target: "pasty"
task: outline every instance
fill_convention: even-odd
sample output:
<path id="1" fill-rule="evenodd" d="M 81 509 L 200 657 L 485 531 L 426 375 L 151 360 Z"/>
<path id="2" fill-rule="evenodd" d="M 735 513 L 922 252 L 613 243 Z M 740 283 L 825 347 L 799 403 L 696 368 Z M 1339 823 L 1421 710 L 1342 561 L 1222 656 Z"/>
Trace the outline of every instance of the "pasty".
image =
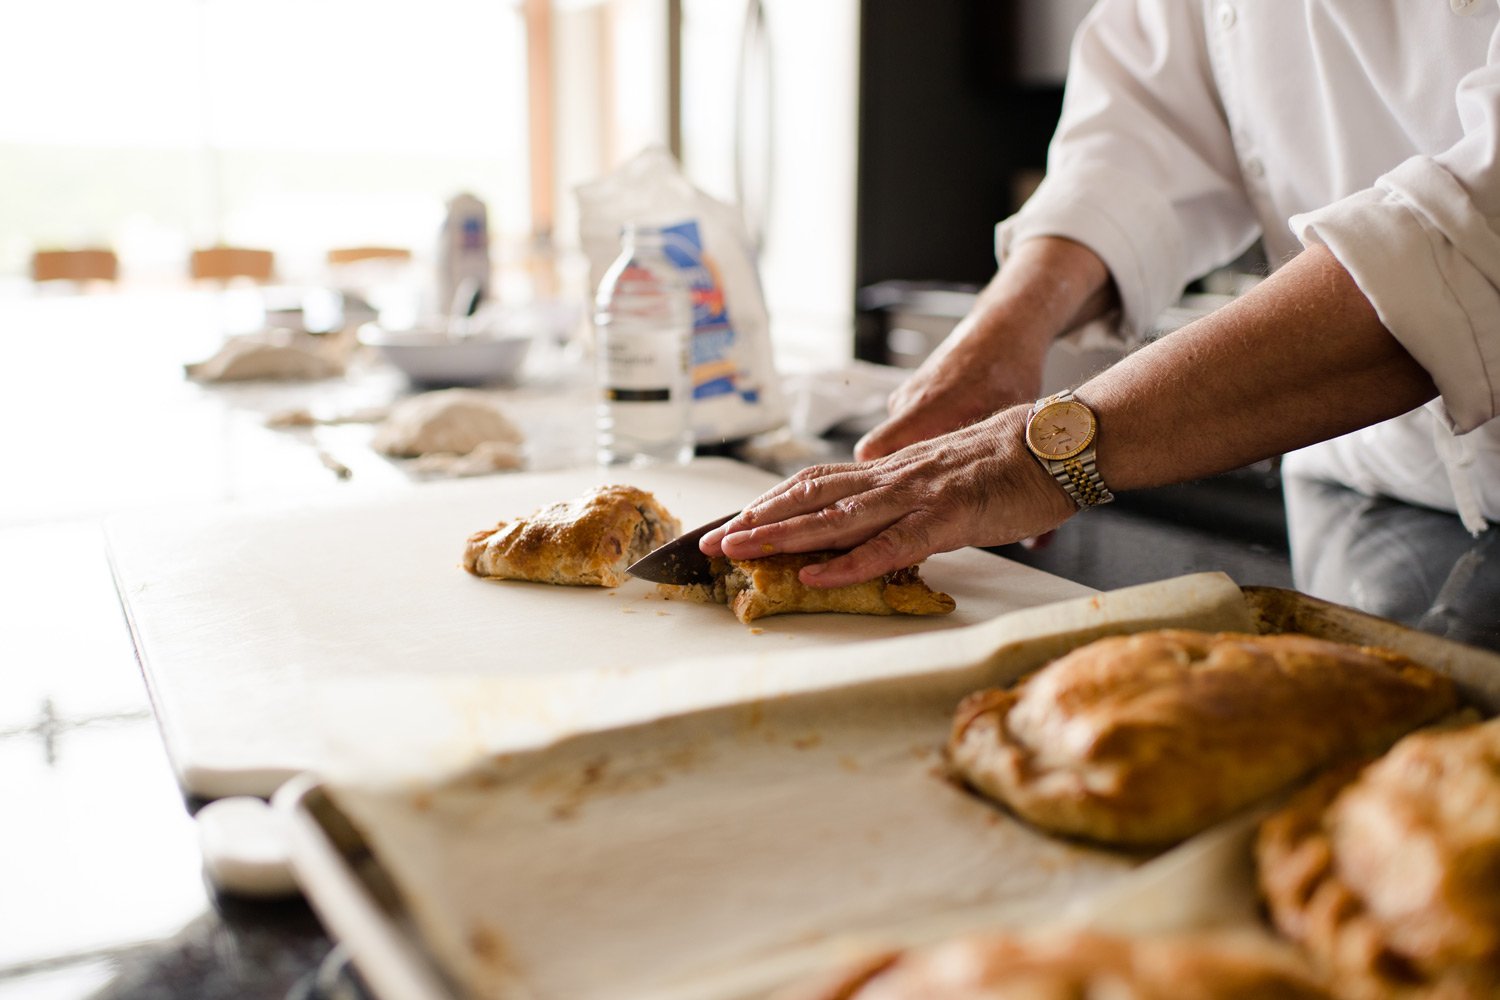
<path id="1" fill-rule="evenodd" d="M 958 708 L 948 748 L 951 767 L 964 782 L 1045 830 L 1114 845 L 1157 846 L 1173 843 L 1341 758 L 1378 752 L 1410 730 L 1454 710 L 1456 697 L 1452 681 L 1391 651 L 1343 645 L 1296 634 L 1262 635 L 1165 630 L 1102 639 L 1070 652 L 1006 690 L 984 690 L 971 695 Z"/>
<path id="2" fill-rule="evenodd" d="M 434 454 L 467 455 L 482 445 L 494 443 L 511 446 L 508 450 L 518 458 L 523 435 L 486 393 L 468 389 L 449 389 L 425 393 L 405 399 L 395 405 L 375 434 L 373 445 L 378 452 L 395 457 L 417 457 Z"/>
<path id="3" fill-rule="evenodd" d="M 559 584 L 616 587 L 626 580 L 625 568 L 680 533 L 681 525 L 650 493 L 625 485 L 600 486 L 580 498 L 543 507 L 527 518 L 477 532 L 467 540 L 463 561 L 466 570 L 478 576 Z"/>
<path id="4" fill-rule="evenodd" d="M 1255 1000 L 1328 1000 L 1332 999 L 1296 961 L 1264 944 L 1204 936 L 1134 938 L 1081 931 L 1048 935 L 974 934 L 927 948 L 871 959 L 822 983 L 809 983 L 779 995 L 775 1000 L 935 1000 L 939 998 L 1002 1000 Z"/>
<path id="5" fill-rule="evenodd" d="M 1352 767 L 1329 775 L 1302 792 L 1261 826 L 1256 847 L 1260 885 L 1275 926 L 1301 944 L 1338 984 L 1339 995 L 1349 998 L 1490 998 L 1500 995 L 1500 724 L 1499 720 L 1457 729 L 1423 731 L 1409 736 L 1361 772 Z"/>
<path id="6" fill-rule="evenodd" d="M 910 566 L 858 584 L 826 589 L 808 587 L 797 578 L 801 567 L 835 558 L 839 552 L 817 552 L 800 554 L 779 554 L 751 560 L 733 560 L 716 556 L 711 562 L 715 579 L 711 588 L 662 587 L 665 593 L 704 601 L 727 604 L 742 623 L 777 614 L 831 612 L 873 615 L 939 615 L 951 613 L 957 605 L 949 595 L 934 591 L 920 578 L 917 566 Z"/>

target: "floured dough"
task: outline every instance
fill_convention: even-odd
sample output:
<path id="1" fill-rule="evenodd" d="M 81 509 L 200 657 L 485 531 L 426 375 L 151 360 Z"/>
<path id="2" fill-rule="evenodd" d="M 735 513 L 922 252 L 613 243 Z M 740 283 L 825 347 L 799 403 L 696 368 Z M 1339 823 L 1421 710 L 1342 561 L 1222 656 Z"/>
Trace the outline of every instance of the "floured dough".
<path id="1" fill-rule="evenodd" d="M 1286 936 L 1300 943 L 1339 985 L 1340 995 L 1354 1000 L 1469 999 L 1500 997 L 1500 719 L 1482 724 L 1413 733 L 1361 772 L 1356 766 L 1332 773 L 1302 792 L 1261 826 L 1256 847 L 1259 881 L 1274 923 Z"/>
<path id="2" fill-rule="evenodd" d="M 341 376 L 345 370 L 345 346 L 338 338 L 325 336 L 319 337 L 287 329 L 276 329 L 229 338 L 214 355 L 204 361 L 183 366 L 187 376 L 199 382 L 221 382 L 259 380 L 308 380 Z"/>
<path id="3" fill-rule="evenodd" d="M 311 411 L 305 408 L 293 408 L 274 412 L 265 418 L 264 422 L 266 427 L 279 430 L 306 428 L 317 426 L 318 421 Z"/>
<path id="4" fill-rule="evenodd" d="M 726 603 L 742 623 L 777 614 L 829 612 L 874 615 L 941 615 L 951 613 L 957 605 L 949 595 L 931 590 L 921 578 L 916 566 L 907 567 L 858 584 L 834 588 L 813 588 L 801 583 L 797 573 L 807 565 L 828 561 L 840 554 L 834 551 L 796 554 L 781 554 L 750 560 L 732 560 L 717 556 L 711 562 L 715 579 L 712 586 L 694 585 L 685 586 L 662 585 L 659 589 L 668 596 L 703 602 Z"/>
<path id="5" fill-rule="evenodd" d="M 433 454 L 468 455 L 482 445 L 498 444 L 511 446 L 516 453 L 518 466 L 522 434 L 487 393 L 469 389 L 446 389 L 413 396 L 396 404 L 377 431 L 373 443 L 377 451 L 395 457 L 416 457 Z"/>
<path id="6" fill-rule="evenodd" d="M 869 958 L 842 972 L 776 994 L 774 1000 L 1077 1000 L 1328 1000 L 1332 998 L 1293 957 L 1261 941 L 1206 934 L 1135 938 L 1083 931 L 1046 934 L 994 933 L 970 935 L 925 948 Z"/>
<path id="7" fill-rule="evenodd" d="M 268 415 L 264 422 L 269 429 L 292 430 L 326 425 L 365 424 L 382 422 L 389 414 L 391 408 L 383 406 L 366 406 L 338 412 L 328 415 L 320 415 L 305 407 L 297 407 L 276 411 Z"/>
<path id="8" fill-rule="evenodd" d="M 481 443 L 468 453 L 463 455 L 439 452 L 424 455 L 414 461 L 412 468 L 420 474 L 459 477 L 477 476 L 518 469 L 523 465 L 523 451 L 519 444 L 501 441 L 487 441 Z"/>
<path id="9" fill-rule="evenodd" d="M 969 785 L 1045 830 L 1114 845 L 1158 846 L 1176 842 L 1338 760 L 1380 751 L 1410 730 L 1453 711 L 1457 697 L 1451 680 L 1392 651 L 1355 647 L 1294 634 L 1262 635 L 1165 630 L 1101 639 L 1068 653 L 1008 689 L 978 691 L 958 707 L 947 753 L 955 773 Z"/>
<path id="10" fill-rule="evenodd" d="M 478 576 L 570 585 L 617 587 L 625 581 L 627 567 L 680 533 L 681 524 L 647 491 L 624 485 L 601 486 L 575 500 L 554 503 L 516 522 L 501 522 L 493 528 L 476 532 L 466 543 L 463 561 L 466 570 Z"/>

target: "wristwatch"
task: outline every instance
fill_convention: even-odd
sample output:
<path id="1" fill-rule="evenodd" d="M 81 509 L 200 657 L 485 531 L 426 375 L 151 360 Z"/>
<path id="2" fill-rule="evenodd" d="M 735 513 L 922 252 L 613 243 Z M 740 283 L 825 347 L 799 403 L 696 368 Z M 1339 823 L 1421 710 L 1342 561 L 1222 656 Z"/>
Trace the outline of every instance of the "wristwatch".
<path id="1" fill-rule="evenodd" d="M 1042 465 L 1058 482 L 1081 510 L 1109 502 L 1115 498 L 1097 472 L 1095 444 L 1097 433 L 1097 421 L 1092 411 L 1074 397 L 1070 389 L 1039 399 L 1031 408 L 1025 430 L 1025 444 Z"/>

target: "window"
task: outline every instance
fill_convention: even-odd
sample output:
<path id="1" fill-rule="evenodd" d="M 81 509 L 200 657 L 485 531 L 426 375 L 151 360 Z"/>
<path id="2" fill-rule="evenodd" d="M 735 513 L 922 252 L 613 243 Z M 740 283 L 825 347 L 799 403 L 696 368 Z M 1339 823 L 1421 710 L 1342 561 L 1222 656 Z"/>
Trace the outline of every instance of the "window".
<path id="1" fill-rule="evenodd" d="M 522 242 L 529 232 L 525 22 L 521 5 L 493 0 L 428 0 L 421 5 L 323 0 L 53 0 L 13 9 L 0 40 L 0 85 L 10 97 L 0 106 L 0 274 L 24 274 L 32 249 L 49 245 L 107 244 L 117 248 L 125 275 L 181 274 L 189 248 L 221 241 L 275 249 L 284 274 L 317 266 L 329 247 L 375 243 L 430 253 L 447 196 L 469 189 L 489 203 L 494 235 Z"/>

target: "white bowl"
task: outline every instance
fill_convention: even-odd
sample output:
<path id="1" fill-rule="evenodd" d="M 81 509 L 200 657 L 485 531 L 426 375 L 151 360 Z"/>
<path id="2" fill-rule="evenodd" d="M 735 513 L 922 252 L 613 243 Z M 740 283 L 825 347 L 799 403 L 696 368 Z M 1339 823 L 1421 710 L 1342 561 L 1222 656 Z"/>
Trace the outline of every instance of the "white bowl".
<path id="1" fill-rule="evenodd" d="M 424 387 L 469 386 L 516 382 L 533 339 L 529 334 L 507 333 L 477 333 L 466 336 L 452 336 L 446 329 L 424 328 L 390 331 L 373 324 L 366 324 L 359 331 L 359 341 L 376 349 L 413 382 Z"/>

